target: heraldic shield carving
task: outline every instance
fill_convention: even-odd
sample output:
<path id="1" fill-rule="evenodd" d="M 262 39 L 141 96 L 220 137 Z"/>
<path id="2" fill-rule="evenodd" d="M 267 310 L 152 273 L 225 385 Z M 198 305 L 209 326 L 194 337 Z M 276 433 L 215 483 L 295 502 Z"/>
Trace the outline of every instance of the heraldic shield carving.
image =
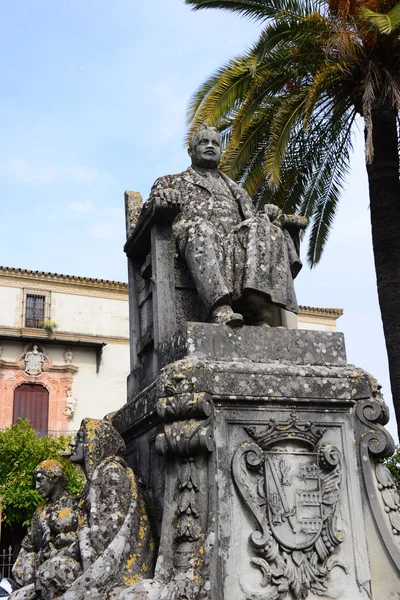
<path id="1" fill-rule="evenodd" d="M 300 422 L 293 413 L 288 421 L 279 422 L 272 418 L 266 426 L 245 427 L 246 431 L 254 441 L 241 444 L 234 454 L 232 465 L 233 477 L 239 493 L 248 509 L 253 513 L 258 527 L 250 536 L 251 545 L 256 555 L 251 562 L 262 571 L 261 590 L 248 590 L 241 586 L 247 600 L 282 600 L 288 596 L 297 599 L 307 598 L 309 593 L 329 597 L 329 575 L 334 566 L 339 566 L 346 570 L 338 555 L 338 546 L 343 540 L 342 533 L 337 530 L 337 514 L 342 478 L 342 462 L 339 450 L 335 446 L 319 442 L 326 430 L 309 422 Z"/>

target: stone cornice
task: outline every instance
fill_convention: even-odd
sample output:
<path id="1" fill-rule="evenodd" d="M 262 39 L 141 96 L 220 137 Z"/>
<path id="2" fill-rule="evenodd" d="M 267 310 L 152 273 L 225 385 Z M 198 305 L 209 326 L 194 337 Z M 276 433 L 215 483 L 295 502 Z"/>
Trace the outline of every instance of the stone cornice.
<path id="1" fill-rule="evenodd" d="M 47 334 L 43 329 L 21 328 L 17 328 L 2 326 L 0 329 L 0 339 L 5 338 L 17 340 L 39 340 L 45 343 L 51 342 L 52 343 L 89 345 L 103 346 L 107 344 L 129 344 L 129 338 L 120 336 L 99 336 L 88 334 L 56 331 L 51 334 Z"/>
<path id="2" fill-rule="evenodd" d="M 70 293 L 80 295 L 98 296 L 124 300 L 128 300 L 128 284 L 124 282 L 106 280 L 38 271 L 5 267 L 0 266 L 0 284 L 9 287 L 31 287 L 37 289 L 43 289 L 65 293 Z"/>
<path id="3" fill-rule="evenodd" d="M 299 306 L 299 316 L 308 315 L 313 316 L 332 317 L 336 319 L 343 315 L 343 309 L 339 308 L 325 308 L 305 306 Z"/>

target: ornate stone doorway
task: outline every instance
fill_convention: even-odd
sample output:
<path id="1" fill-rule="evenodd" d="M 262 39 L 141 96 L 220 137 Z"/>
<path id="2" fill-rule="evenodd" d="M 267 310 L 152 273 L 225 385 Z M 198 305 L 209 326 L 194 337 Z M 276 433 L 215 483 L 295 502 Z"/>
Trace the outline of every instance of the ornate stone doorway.
<path id="1" fill-rule="evenodd" d="M 78 371 L 78 367 L 68 362 L 62 365 L 55 365 L 45 348 L 36 344 L 29 344 L 17 357 L 16 361 L 7 361 L 0 357 L 0 429 L 8 427 L 17 421 L 18 417 L 29 419 L 36 430 L 47 432 L 56 435 L 68 431 L 71 412 L 73 374 Z"/>
<path id="2" fill-rule="evenodd" d="M 47 433 L 48 429 L 49 399 L 49 392 L 43 385 L 31 383 L 25 383 L 14 389 L 13 416 L 13 424 L 17 423 L 18 418 L 28 419 L 35 430 Z"/>

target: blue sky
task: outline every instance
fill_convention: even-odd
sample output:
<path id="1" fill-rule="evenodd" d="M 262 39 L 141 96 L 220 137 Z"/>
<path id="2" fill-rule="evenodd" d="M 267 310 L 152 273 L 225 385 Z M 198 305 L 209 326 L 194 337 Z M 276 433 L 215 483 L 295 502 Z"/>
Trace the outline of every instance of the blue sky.
<path id="1" fill-rule="evenodd" d="M 193 12 L 179 0 L 117 0 L 112 3 L 108 0 L 16 0 L 9 2 L 0 2 L 0 79 L 1 83 L 0 124 L 2 143 L 0 147 L 0 265 L 126 281 L 126 263 L 122 248 L 124 241 L 123 193 L 125 189 L 139 191 L 146 197 L 154 180 L 161 175 L 183 170 L 189 163 L 183 143 L 185 132 L 185 113 L 190 96 L 208 75 L 255 40 L 258 26 L 239 17 L 218 11 Z M 386 400 L 390 402 L 387 364 L 377 297 L 370 237 L 368 193 L 363 154 L 361 122 L 355 137 L 355 151 L 351 171 L 333 232 L 320 266 L 311 271 L 305 266 L 297 281 L 298 301 L 304 305 L 344 308 L 344 316 L 338 321 L 338 329 L 345 333 L 349 361 L 373 373 L 382 384 Z"/>

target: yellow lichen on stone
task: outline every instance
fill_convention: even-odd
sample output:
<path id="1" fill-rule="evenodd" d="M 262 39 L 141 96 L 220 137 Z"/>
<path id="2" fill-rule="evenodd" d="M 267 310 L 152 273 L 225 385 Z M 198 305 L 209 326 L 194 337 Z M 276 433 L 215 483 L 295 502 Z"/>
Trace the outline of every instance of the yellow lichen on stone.
<path id="1" fill-rule="evenodd" d="M 41 470 L 44 469 L 51 471 L 52 470 L 60 467 L 61 466 L 59 462 L 53 459 L 46 459 L 39 464 L 37 468 Z"/>
<path id="2" fill-rule="evenodd" d="M 128 559 L 126 563 L 126 569 L 128 569 L 129 570 L 136 561 L 137 559 L 137 554 L 135 553 L 136 554 L 131 554 Z"/>
<path id="3" fill-rule="evenodd" d="M 124 576 L 124 579 L 128 584 L 133 585 L 137 582 L 140 576 L 138 575 L 140 574 L 136 574 L 132 576 Z"/>

